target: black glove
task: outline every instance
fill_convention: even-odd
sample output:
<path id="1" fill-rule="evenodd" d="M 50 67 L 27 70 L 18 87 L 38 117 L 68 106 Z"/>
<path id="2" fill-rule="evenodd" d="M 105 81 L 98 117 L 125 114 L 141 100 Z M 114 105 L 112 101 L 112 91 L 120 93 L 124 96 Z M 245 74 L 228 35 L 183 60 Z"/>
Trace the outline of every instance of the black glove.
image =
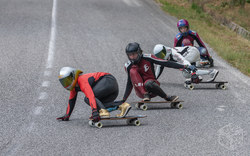
<path id="1" fill-rule="evenodd" d="M 192 73 L 191 80 L 191 82 L 195 83 L 199 83 L 200 81 L 200 80 L 197 74 L 196 73 Z"/>
<path id="2" fill-rule="evenodd" d="M 197 71 L 197 68 L 193 65 L 189 65 L 191 66 L 187 66 L 186 69 L 191 72 L 193 73 Z"/>
<path id="3" fill-rule="evenodd" d="M 92 112 L 92 117 L 90 118 L 92 118 L 94 122 L 98 122 L 100 119 L 99 113 L 98 113 L 97 109 L 93 109 Z"/>
<path id="4" fill-rule="evenodd" d="M 66 114 L 64 116 L 56 118 L 57 120 L 68 121 L 70 116 Z"/>

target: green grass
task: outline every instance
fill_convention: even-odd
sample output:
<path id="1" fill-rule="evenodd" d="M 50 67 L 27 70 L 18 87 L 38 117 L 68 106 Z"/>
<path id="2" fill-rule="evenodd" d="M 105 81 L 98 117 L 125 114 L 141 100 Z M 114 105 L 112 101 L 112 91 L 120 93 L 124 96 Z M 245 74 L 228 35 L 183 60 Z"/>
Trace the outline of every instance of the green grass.
<path id="1" fill-rule="evenodd" d="M 212 20 L 212 17 L 203 12 L 201 8 L 193 3 L 190 7 L 185 7 L 174 4 L 165 0 L 158 0 L 162 5 L 162 9 L 171 15 L 175 16 L 179 19 L 187 19 L 189 22 L 191 30 L 193 30 L 199 33 L 200 37 L 214 49 L 217 53 L 220 56 L 228 62 L 233 66 L 237 68 L 243 73 L 250 76 L 250 41 L 247 40 L 237 35 L 233 32 L 225 27 L 216 22 Z M 216 61 L 215 64 L 216 66 Z"/>

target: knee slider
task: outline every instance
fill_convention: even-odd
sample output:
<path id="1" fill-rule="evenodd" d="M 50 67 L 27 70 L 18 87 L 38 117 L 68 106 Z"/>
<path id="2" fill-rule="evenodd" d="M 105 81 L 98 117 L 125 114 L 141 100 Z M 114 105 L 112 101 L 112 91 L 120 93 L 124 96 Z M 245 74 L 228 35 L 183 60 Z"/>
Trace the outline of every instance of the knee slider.
<path id="1" fill-rule="evenodd" d="M 146 89 L 149 90 L 153 88 L 153 85 L 154 81 L 149 81 L 151 80 L 148 81 L 144 84 Z"/>
<path id="2" fill-rule="evenodd" d="M 198 48 L 201 56 L 206 56 L 207 55 L 207 51 L 206 48 L 202 47 L 200 47 Z"/>

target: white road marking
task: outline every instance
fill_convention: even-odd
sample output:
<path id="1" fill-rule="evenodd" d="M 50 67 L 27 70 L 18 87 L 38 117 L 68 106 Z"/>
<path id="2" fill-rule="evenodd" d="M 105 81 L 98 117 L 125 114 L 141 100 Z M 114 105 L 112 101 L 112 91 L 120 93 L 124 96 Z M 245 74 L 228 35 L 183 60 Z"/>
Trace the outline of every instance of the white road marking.
<path id="1" fill-rule="evenodd" d="M 49 95 L 45 92 L 41 92 L 38 99 L 41 100 L 43 100 L 47 98 L 48 96 Z"/>
<path id="2" fill-rule="evenodd" d="M 225 111 L 225 109 L 221 108 L 215 108 L 219 111 Z"/>
<path id="3" fill-rule="evenodd" d="M 44 76 L 50 76 L 51 75 L 51 71 L 45 71 L 44 74 Z"/>
<path id="4" fill-rule="evenodd" d="M 28 126 L 27 131 L 30 132 L 31 132 L 34 126 L 34 122 L 33 122 Z"/>
<path id="5" fill-rule="evenodd" d="M 142 5 L 136 0 L 123 0 L 123 2 L 127 4 L 129 6 L 136 7 L 134 6 L 138 7 Z"/>
<path id="6" fill-rule="evenodd" d="M 57 4 L 57 0 L 53 0 L 52 14 L 51 27 L 51 32 L 50 36 L 49 49 L 47 63 L 46 68 L 52 68 L 53 64 L 54 56 L 55 47 L 56 31 L 56 16 Z"/>
<path id="7" fill-rule="evenodd" d="M 132 0 L 133 3 L 139 7 L 142 6 L 137 0 Z"/>
<path id="8" fill-rule="evenodd" d="M 42 83 L 42 87 L 48 87 L 50 83 L 49 81 L 45 81 Z"/>
<path id="9" fill-rule="evenodd" d="M 225 108 L 227 106 L 222 105 L 217 107 L 221 108 Z"/>
<path id="10" fill-rule="evenodd" d="M 36 115 L 37 115 L 41 114 L 42 110 L 43 107 L 39 106 L 35 108 L 34 113 Z"/>

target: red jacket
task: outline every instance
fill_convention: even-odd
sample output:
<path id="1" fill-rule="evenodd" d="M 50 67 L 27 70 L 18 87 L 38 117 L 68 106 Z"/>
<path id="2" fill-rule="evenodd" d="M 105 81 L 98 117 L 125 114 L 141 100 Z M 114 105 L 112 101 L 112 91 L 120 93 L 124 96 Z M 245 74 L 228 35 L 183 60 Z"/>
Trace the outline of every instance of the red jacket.
<path id="1" fill-rule="evenodd" d="M 74 108 L 77 97 L 77 95 L 78 91 L 82 91 L 89 100 L 91 108 L 93 109 L 97 109 L 97 105 L 96 103 L 95 96 L 92 89 L 95 85 L 103 76 L 108 75 L 110 74 L 108 73 L 101 72 L 97 72 L 95 73 L 91 73 L 79 75 L 77 82 L 79 86 L 80 87 L 75 87 L 70 93 L 69 101 L 67 109 L 66 114 L 70 116 Z"/>

